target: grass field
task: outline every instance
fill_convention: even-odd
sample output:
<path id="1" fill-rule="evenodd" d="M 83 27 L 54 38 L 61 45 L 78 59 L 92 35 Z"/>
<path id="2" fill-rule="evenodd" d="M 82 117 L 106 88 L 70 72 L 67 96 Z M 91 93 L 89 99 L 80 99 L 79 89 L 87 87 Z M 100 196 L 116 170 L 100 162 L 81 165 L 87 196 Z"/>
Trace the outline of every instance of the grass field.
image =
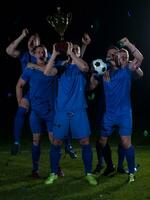
<path id="1" fill-rule="evenodd" d="M 78 160 L 72 160 L 68 155 L 64 158 L 64 150 L 62 150 L 62 154 L 61 165 L 65 173 L 65 177 L 58 179 L 54 184 L 50 186 L 44 185 L 44 181 L 47 176 L 49 172 L 49 146 L 47 141 L 43 141 L 40 165 L 40 174 L 42 178 L 38 180 L 34 180 L 30 177 L 31 173 L 31 151 L 29 150 L 31 147 L 31 143 L 24 143 L 22 146 L 22 151 L 19 155 L 15 156 L 10 156 L 10 143 L 3 142 L 0 147 L 0 199 L 3 200 L 45 200 L 49 199 L 50 200 L 132 200 L 150 200 L 150 150 L 149 145 L 141 146 L 135 146 L 136 150 L 136 161 L 140 166 L 138 171 L 136 174 L 136 180 L 134 183 L 130 184 L 127 183 L 128 175 L 123 175 L 117 174 L 113 177 L 103 177 L 101 174 L 97 176 L 98 184 L 97 186 L 91 186 L 86 182 L 84 178 L 83 167 L 79 149 L 76 143 L 74 145 L 77 151 L 78 155 Z M 112 144 L 113 159 L 116 164 L 117 159 L 116 146 Z M 93 169 L 96 164 L 96 153 L 93 144 L 93 150 L 94 154 L 93 159 Z"/>

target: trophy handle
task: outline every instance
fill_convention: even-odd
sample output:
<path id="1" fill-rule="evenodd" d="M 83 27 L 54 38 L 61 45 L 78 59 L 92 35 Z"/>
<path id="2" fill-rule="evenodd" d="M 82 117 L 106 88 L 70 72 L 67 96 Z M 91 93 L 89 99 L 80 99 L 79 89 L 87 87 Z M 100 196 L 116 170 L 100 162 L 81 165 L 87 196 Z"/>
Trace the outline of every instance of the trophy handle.
<path id="1" fill-rule="evenodd" d="M 53 27 L 55 27 L 53 20 L 52 22 L 52 17 L 51 16 L 47 16 L 47 18 L 46 19 L 49 24 Z"/>
<path id="2" fill-rule="evenodd" d="M 68 26 L 71 22 L 72 18 L 72 13 L 70 12 L 68 13 L 67 14 L 67 24 Z"/>

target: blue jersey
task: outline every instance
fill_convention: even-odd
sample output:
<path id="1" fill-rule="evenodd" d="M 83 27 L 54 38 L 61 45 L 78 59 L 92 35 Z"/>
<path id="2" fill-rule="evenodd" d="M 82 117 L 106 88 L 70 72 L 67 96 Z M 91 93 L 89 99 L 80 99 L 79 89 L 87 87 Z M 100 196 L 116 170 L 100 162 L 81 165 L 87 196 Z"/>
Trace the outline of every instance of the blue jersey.
<path id="1" fill-rule="evenodd" d="M 24 52 L 22 51 L 19 58 L 21 63 L 22 71 L 23 72 L 29 62 L 32 63 L 36 64 L 37 61 L 35 56 L 32 55 L 28 52 Z M 48 53 L 48 58 L 46 59 L 50 59 L 51 56 L 49 52 Z"/>
<path id="2" fill-rule="evenodd" d="M 20 57 L 19 58 L 21 63 L 22 71 L 23 72 L 29 62 L 34 63 L 36 63 L 36 57 L 35 57 L 28 52 L 21 52 Z"/>
<path id="3" fill-rule="evenodd" d="M 130 71 L 129 66 L 124 66 L 126 67 L 115 70 L 114 71 L 110 70 L 110 80 L 105 80 L 103 77 L 104 89 L 106 105 L 106 112 L 110 113 L 111 114 L 121 114 L 126 113 L 131 111 L 131 101 L 130 97 L 131 83 L 132 72 Z"/>
<path id="4" fill-rule="evenodd" d="M 86 81 L 85 73 L 81 72 L 81 70 L 74 64 L 67 64 L 69 65 L 65 66 L 64 70 L 58 79 L 58 92 L 56 104 L 56 110 L 59 111 L 73 111 L 73 112 L 77 110 L 85 109 L 87 106 L 85 97 L 85 93 Z M 63 66 L 60 66 L 60 72 L 61 70 L 62 72 L 61 68 L 63 68 Z"/>
<path id="5" fill-rule="evenodd" d="M 35 69 L 26 68 L 23 73 L 21 77 L 24 80 L 29 83 L 30 89 L 30 101 L 32 110 L 36 110 L 40 111 L 43 109 L 46 111 L 54 110 L 54 105 L 56 96 L 57 84 L 57 78 L 54 76 L 45 76 L 41 70 Z"/>

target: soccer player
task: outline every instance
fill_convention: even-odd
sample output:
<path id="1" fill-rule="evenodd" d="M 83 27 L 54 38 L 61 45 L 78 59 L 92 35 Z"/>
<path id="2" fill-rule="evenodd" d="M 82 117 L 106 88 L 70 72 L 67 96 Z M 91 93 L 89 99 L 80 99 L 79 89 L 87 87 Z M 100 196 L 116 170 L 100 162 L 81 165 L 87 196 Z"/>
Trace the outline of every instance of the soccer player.
<path id="1" fill-rule="evenodd" d="M 103 76 L 99 77 L 93 73 L 90 80 L 91 84 L 91 89 L 95 89 L 95 88 L 99 83 L 100 87 L 100 91 L 99 104 L 98 103 L 99 109 L 99 114 L 98 112 L 99 117 L 98 122 L 98 129 L 100 129 L 101 125 L 101 124 L 105 110 L 106 105 L 105 104 L 105 97 L 103 83 Z M 101 147 L 99 141 L 99 136 L 96 141 L 96 150 L 98 161 L 96 167 L 93 172 L 95 174 L 100 173 L 104 167 L 105 163 L 104 162 L 103 151 L 102 153 Z M 116 62 L 115 60 L 116 54 L 117 54 L 119 49 L 115 46 L 111 45 L 113 46 L 109 46 L 109 47 L 107 50 L 106 60 L 107 60 L 110 66 L 111 64 L 113 68 L 114 67 L 116 66 Z M 111 168 L 106 168 L 103 174 L 103 175 L 108 176 L 116 171 L 115 167 L 113 163 L 110 163 Z M 108 141 L 106 147 L 105 145 L 105 149 L 106 153 L 108 150 L 111 154 L 111 150 Z M 123 156 L 119 158 L 122 160 L 122 167 L 123 165 L 124 156 L 122 155 Z M 107 72 L 105 75 L 106 76 Z"/>
<path id="2" fill-rule="evenodd" d="M 122 154 L 124 154 L 127 160 L 129 175 L 129 183 L 135 180 L 134 176 L 135 160 L 134 148 L 131 142 L 132 124 L 132 112 L 130 96 L 132 74 L 135 70 L 140 75 L 144 75 L 139 67 L 141 64 L 143 59 L 143 55 L 139 51 L 126 37 L 120 40 L 123 44 L 123 45 L 129 49 L 134 58 L 133 60 L 125 65 L 123 63 L 124 52 L 116 52 L 112 49 L 109 49 L 107 54 L 108 58 L 114 52 L 114 57 L 113 61 L 110 57 L 111 66 L 110 69 L 103 77 L 104 90 L 106 103 L 106 110 L 104 114 L 102 122 L 102 126 L 99 140 L 107 166 L 106 170 L 109 171 L 113 170 L 113 166 L 110 149 L 107 148 L 107 142 L 108 138 L 112 133 L 114 126 L 117 126 L 119 129 L 119 133 L 121 141 L 121 147 Z"/>
<path id="3" fill-rule="evenodd" d="M 45 124 L 47 129 L 50 142 L 52 142 L 53 138 L 52 129 L 53 129 L 54 107 L 56 97 L 57 87 L 57 78 L 54 76 L 45 76 L 43 72 L 45 68 L 45 65 L 47 61 L 47 51 L 45 47 L 41 45 L 37 45 L 39 46 L 34 47 L 33 51 L 35 56 L 37 60 L 36 65 L 30 63 L 28 68 L 27 66 L 26 68 L 18 81 L 16 88 L 16 91 L 18 104 L 19 106 L 22 100 L 22 95 L 23 87 L 28 83 L 29 83 L 30 89 L 30 104 L 31 108 L 30 119 L 30 126 L 33 134 L 32 155 L 32 163 L 33 167 L 32 172 L 32 177 L 37 178 L 39 178 L 39 170 L 40 148 L 40 144 L 43 124 Z M 57 175 L 60 170 L 60 168 L 58 168 Z"/>
<path id="4" fill-rule="evenodd" d="M 71 158 L 75 159 L 77 158 L 77 154 L 76 153 L 72 147 L 73 146 L 69 144 L 71 144 L 71 133 L 69 130 L 68 135 L 69 136 L 66 136 L 64 140 L 65 144 L 65 153 L 68 153 L 69 154 Z M 81 58 L 83 57 L 88 45 L 91 43 L 91 39 L 89 35 L 87 34 L 89 33 L 84 33 L 83 37 L 82 38 L 82 43 L 80 56 Z"/>
<path id="5" fill-rule="evenodd" d="M 129 53 L 127 49 L 123 48 L 121 48 L 118 53 L 119 61 L 121 63 L 119 63 L 122 67 L 126 67 L 127 66 L 131 63 L 132 63 L 133 67 L 135 62 L 136 70 L 133 70 L 132 76 L 133 74 L 133 79 L 141 78 L 143 76 L 143 72 L 139 66 L 140 63 L 141 65 L 141 61 L 139 64 L 139 62 L 135 57 L 133 61 L 129 61 Z M 121 143 L 118 148 L 118 164 L 117 171 L 121 173 L 126 173 L 126 172 L 123 167 L 123 163 L 125 154 L 122 148 L 122 147 Z M 134 170 L 135 171 L 137 171 L 137 166 L 139 165 L 135 165 Z"/>
<path id="6" fill-rule="evenodd" d="M 38 34 L 36 33 L 30 36 L 29 40 L 27 45 L 28 49 L 27 51 L 18 50 L 19 43 L 20 44 L 23 40 L 23 39 L 27 37 L 29 33 L 28 29 L 24 28 L 26 29 L 23 29 L 21 35 L 11 43 L 10 44 L 6 49 L 7 54 L 14 58 L 19 58 L 19 59 L 21 63 L 22 70 L 23 72 L 26 67 L 28 62 L 36 63 L 36 58 L 34 57 L 33 50 L 34 46 L 36 46 L 40 44 L 40 39 Z M 20 145 L 20 140 L 22 129 L 24 123 L 25 117 L 29 109 L 29 92 L 28 90 L 24 96 L 23 96 L 21 101 L 20 101 L 18 109 L 15 117 L 14 124 L 14 145 L 12 146 L 11 153 L 13 155 L 17 155 L 18 151 L 19 153 Z"/>
<path id="7" fill-rule="evenodd" d="M 97 182 L 95 178 L 92 174 L 92 150 L 89 141 L 90 129 L 87 115 L 86 110 L 87 105 L 86 104 L 85 94 L 86 80 L 86 72 L 88 72 L 89 68 L 87 64 L 84 60 L 80 58 L 80 48 L 78 45 L 74 45 L 68 41 L 68 46 L 67 53 L 69 61 L 62 66 L 58 67 L 54 67 L 54 63 L 57 57 L 58 53 L 55 48 L 55 44 L 53 47 L 53 52 L 51 58 L 48 63 L 44 73 L 48 76 L 48 74 L 53 75 L 59 74 L 58 87 L 58 93 L 56 103 L 56 113 L 54 121 L 53 137 L 54 137 L 53 143 L 51 147 L 51 172 L 49 176 L 45 182 L 45 184 L 52 184 L 58 177 L 56 173 L 58 169 L 60 157 L 61 146 L 65 135 L 70 128 L 72 135 L 72 137 L 78 139 L 81 145 L 82 151 L 82 157 L 86 176 L 86 180 L 92 185 L 97 185 Z"/>

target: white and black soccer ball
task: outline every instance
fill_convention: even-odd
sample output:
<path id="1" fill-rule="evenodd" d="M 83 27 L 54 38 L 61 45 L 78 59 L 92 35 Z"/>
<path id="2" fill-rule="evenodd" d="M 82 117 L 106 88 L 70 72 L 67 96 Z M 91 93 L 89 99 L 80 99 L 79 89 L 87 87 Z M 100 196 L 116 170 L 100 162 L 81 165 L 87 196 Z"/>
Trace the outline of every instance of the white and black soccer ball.
<path id="1" fill-rule="evenodd" d="M 107 70 L 107 64 L 102 61 L 104 60 L 100 59 L 96 59 L 92 61 L 92 66 L 94 70 L 99 74 L 97 75 L 103 75 Z"/>

